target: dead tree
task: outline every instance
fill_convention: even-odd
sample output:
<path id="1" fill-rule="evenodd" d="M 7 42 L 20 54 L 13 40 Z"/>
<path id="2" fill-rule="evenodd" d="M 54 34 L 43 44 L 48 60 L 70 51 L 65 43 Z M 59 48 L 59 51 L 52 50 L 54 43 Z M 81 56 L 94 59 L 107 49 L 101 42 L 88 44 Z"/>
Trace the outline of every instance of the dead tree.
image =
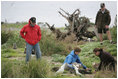
<path id="1" fill-rule="evenodd" d="M 46 22 L 47 25 L 52 32 L 56 34 L 56 38 L 60 40 L 66 39 L 64 38 L 66 37 L 68 33 L 62 33 L 59 29 L 55 29 L 54 25 L 51 26 Z"/>
<path id="2" fill-rule="evenodd" d="M 49 28 L 52 32 L 56 34 L 56 38 L 60 40 L 62 40 L 66 38 L 67 36 L 72 34 L 76 35 L 76 39 L 77 41 L 85 39 L 83 37 L 91 38 L 95 36 L 95 33 L 93 32 L 91 32 L 87 30 L 88 28 L 89 26 L 90 28 L 90 22 L 88 18 L 84 17 L 79 17 L 80 13 L 80 11 L 81 10 L 77 9 L 71 14 L 70 14 L 64 10 L 60 8 L 60 10 L 64 12 L 65 14 L 65 15 L 61 13 L 63 12 L 58 11 L 61 16 L 65 18 L 68 22 L 68 25 L 66 24 L 65 23 L 66 29 L 67 30 L 69 31 L 67 33 L 63 33 L 58 29 L 55 28 L 53 24 L 51 27 L 48 23 L 46 23 Z"/>

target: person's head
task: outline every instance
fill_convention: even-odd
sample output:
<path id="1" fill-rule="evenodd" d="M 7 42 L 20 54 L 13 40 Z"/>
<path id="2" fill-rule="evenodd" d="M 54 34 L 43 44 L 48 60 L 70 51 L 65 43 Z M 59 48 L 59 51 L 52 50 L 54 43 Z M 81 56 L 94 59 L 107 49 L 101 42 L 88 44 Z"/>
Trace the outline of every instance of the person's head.
<path id="1" fill-rule="evenodd" d="M 79 47 L 75 47 L 74 50 L 74 52 L 77 56 L 81 51 L 81 49 Z"/>
<path id="2" fill-rule="evenodd" d="M 105 3 L 102 3 L 101 2 L 100 7 L 102 11 L 105 10 Z"/>
<path id="3" fill-rule="evenodd" d="M 104 49 L 99 48 L 95 48 L 93 51 L 96 56 L 99 56 L 101 51 Z"/>
<path id="4" fill-rule="evenodd" d="M 36 25 L 36 18 L 35 17 L 31 17 L 30 20 L 30 24 L 32 27 Z"/>

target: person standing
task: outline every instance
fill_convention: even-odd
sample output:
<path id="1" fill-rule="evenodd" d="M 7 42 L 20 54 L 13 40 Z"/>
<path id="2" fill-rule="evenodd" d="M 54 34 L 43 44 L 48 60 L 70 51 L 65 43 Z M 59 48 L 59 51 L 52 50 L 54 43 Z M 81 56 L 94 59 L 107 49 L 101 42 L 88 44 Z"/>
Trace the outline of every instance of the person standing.
<path id="1" fill-rule="evenodd" d="M 102 46 L 103 42 L 103 36 L 102 38 L 103 34 L 102 36 L 103 31 L 105 33 L 107 33 L 107 36 L 110 41 L 110 43 L 114 43 L 112 41 L 111 34 L 109 30 L 109 25 L 111 21 L 111 18 L 109 10 L 108 10 L 105 8 L 105 4 L 103 3 L 100 4 L 101 9 L 97 12 L 95 23 L 95 27 L 97 28 L 100 40 L 100 43 Z"/>
<path id="2" fill-rule="evenodd" d="M 21 37 L 25 39 L 26 43 L 26 62 L 30 61 L 29 60 L 33 49 L 36 51 L 36 55 L 37 61 L 40 57 L 41 59 L 41 53 L 40 49 L 39 42 L 41 39 L 41 33 L 40 26 L 36 25 L 36 18 L 35 17 L 31 17 L 29 20 L 29 23 L 23 27 L 20 31 L 20 33 Z"/>

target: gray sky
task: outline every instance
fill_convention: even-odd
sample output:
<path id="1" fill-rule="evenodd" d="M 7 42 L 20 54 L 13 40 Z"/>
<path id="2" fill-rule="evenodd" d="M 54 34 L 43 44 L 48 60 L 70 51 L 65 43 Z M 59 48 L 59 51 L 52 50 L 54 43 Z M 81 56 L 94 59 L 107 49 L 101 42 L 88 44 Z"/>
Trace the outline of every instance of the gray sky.
<path id="1" fill-rule="evenodd" d="M 50 24 L 55 24 L 56 27 L 63 27 L 66 22 L 68 24 L 67 20 L 61 16 L 58 12 L 60 9 L 58 8 L 61 8 L 70 13 L 72 13 L 76 8 L 80 9 L 81 13 L 80 17 L 81 16 L 85 16 L 89 18 L 91 22 L 95 22 L 95 19 L 97 11 L 100 9 L 100 3 L 104 2 L 106 4 L 106 8 L 110 11 L 111 19 L 112 20 L 110 25 L 113 25 L 114 24 L 114 20 L 117 13 L 117 2 L 115 1 L 31 1 L 33 2 L 29 1 L 2 1 L 1 4 L 1 21 L 5 21 L 6 18 L 7 22 L 8 22 L 12 23 L 17 21 L 21 22 L 24 21 L 28 21 L 30 17 L 34 16 L 35 17 L 37 18 L 37 22 L 48 22 Z"/>

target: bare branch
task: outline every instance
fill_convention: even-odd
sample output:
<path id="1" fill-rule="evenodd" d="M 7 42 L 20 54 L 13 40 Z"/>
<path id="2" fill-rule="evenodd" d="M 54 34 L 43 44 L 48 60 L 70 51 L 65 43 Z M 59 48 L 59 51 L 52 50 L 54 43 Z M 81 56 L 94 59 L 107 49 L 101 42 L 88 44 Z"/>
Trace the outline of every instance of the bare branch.
<path id="1" fill-rule="evenodd" d="M 66 14 L 69 16 L 71 15 L 67 12 L 60 8 L 60 10 L 61 10 Z"/>
<path id="2" fill-rule="evenodd" d="M 68 19 L 68 17 L 64 15 L 59 11 L 58 11 L 60 15 L 61 15 L 65 18 Z"/>
<path id="3" fill-rule="evenodd" d="M 46 22 L 47 26 L 50 28 L 52 27 Z"/>

